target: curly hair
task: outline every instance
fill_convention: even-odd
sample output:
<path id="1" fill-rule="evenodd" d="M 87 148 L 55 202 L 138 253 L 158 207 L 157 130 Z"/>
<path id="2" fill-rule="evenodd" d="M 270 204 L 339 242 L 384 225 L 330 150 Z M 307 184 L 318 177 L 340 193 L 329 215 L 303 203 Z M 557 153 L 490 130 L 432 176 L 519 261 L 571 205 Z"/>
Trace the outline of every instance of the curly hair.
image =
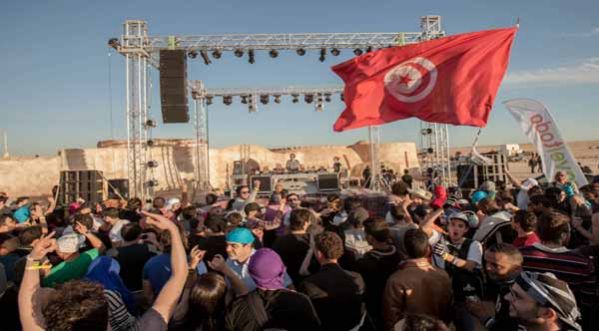
<path id="1" fill-rule="evenodd" d="M 50 298 L 42 313 L 46 321 L 48 331 L 56 330 L 65 331 L 106 331 L 108 324 L 108 304 L 105 298 L 102 285 L 86 281 L 78 280 L 74 280 L 60 285 Z"/>
<path id="2" fill-rule="evenodd" d="M 316 249 L 323 254 L 326 259 L 331 260 L 339 259 L 343 255 L 344 251 L 344 247 L 343 242 L 339 235 L 330 231 L 326 231 L 316 236 L 315 241 Z"/>
<path id="3" fill-rule="evenodd" d="M 570 220 L 569 216 L 554 210 L 551 210 L 544 213 L 538 218 L 537 223 L 537 233 L 542 242 L 561 243 L 562 236 L 569 233 L 570 229 Z"/>

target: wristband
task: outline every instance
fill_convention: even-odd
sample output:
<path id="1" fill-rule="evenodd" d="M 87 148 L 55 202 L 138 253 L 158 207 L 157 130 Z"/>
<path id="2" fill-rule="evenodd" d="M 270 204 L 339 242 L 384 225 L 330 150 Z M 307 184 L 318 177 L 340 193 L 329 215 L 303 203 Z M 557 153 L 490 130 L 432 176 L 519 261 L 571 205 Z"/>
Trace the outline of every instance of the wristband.
<path id="1" fill-rule="evenodd" d="M 26 260 L 28 261 L 35 262 L 39 262 L 43 259 L 35 259 L 30 256 L 30 254 L 26 256 Z"/>

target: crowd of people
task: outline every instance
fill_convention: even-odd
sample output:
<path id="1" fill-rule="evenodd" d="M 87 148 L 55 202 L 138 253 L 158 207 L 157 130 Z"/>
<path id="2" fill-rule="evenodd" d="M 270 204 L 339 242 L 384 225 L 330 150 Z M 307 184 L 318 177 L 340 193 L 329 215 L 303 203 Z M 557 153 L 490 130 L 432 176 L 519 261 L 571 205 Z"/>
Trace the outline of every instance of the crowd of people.
<path id="1" fill-rule="evenodd" d="M 542 185 L 532 178 L 520 181 L 507 172 L 511 187 L 488 181 L 465 197 L 457 190 L 436 185 L 428 190 L 406 173 L 392 185 L 384 210 L 370 210 L 362 197 L 331 194 L 321 201 L 306 198 L 277 185 L 270 197 L 258 198 L 260 183 L 238 186 L 233 199 L 207 194 L 203 203 L 190 203 L 185 191 L 180 198 L 157 197 L 145 205 L 139 198 L 98 202 L 76 201 L 60 207 L 51 198 L 48 203 L 32 202 L 26 197 L 15 198 L 0 193 L 0 306 L 2 330 L 203 330 L 524 330 L 599 330 L 599 289 L 596 264 L 599 247 L 599 177 L 582 188 L 567 180 L 566 174 L 559 171 L 553 181 Z"/>

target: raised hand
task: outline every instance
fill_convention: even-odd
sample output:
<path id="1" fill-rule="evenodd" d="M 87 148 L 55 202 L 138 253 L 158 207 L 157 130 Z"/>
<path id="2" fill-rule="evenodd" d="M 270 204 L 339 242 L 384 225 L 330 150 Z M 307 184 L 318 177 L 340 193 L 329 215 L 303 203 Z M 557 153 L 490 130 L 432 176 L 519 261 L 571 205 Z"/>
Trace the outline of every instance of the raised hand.
<path id="1" fill-rule="evenodd" d="M 84 235 L 88 233 L 89 231 L 89 229 L 83 224 L 79 222 L 76 222 L 74 228 L 75 231 L 80 234 Z"/>
<path id="2" fill-rule="evenodd" d="M 433 248 L 433 253 L 436 255 L 443 257 L 447 254 L 449 254 L 449 250 L 446 244 L 442 242 L 438 242 Z"/>
<path id="3" fill-rule="evenodd" d="M 225 260 L 223 256 L 219 254 L 216 254 L 211 261 L 208 261 L 208 266 L 214 270 L 220 272 L 224 273 L 224 272 L 227 267 Z"/>
<path id="4" fill-rule="evenodd" d="M 154 226 L 159 229 L 162 230 L 166 230 L 171 229 L 176 227 L 175 223 L 163 215 L 150 213 L 145 211 L 141 211 L 141 214 L 146 217 L 146 220 L 147 224 Z"/>
<path id="5" fill-rule="evenodd" d="M 43 235 L 35 242 L 31 251 L 29 257 L 34 260 L 40 260 L 44 258 L 48 253 L 56 250 L 57 246 L 56 240 L 53 238 L 56 232 L 52 232 L 47 235 Z"/>
<path id="6" fill-rule="evenodd" d="M 190 257 L 191 257 L 189 264 L 189 268 L 192 269 L 196 269 L 196 268 L 200 262 L 204 257 L 206 253 L 206 251 L 202 250 L 199 249 L 197 245 L 192 248 L 192 249 L 190 253 Z"/>

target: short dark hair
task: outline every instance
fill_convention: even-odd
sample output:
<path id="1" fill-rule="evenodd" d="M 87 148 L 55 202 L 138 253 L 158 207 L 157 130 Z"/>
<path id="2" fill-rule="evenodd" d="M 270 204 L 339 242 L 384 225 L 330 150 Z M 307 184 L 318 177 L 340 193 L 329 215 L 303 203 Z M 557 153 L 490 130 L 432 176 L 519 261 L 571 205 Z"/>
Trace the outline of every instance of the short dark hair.
<path id="1" fill-rule="evenodd" d="M 312 212 L 307 209 L 301 208 L 291 211 L 289 220 L 290 226 L 289 224 L 290 230 L 294 231 L 303 230 L 306 224 L 310 224 L 314 222 L 314 216 Z"/>
<path id="2" fill-rule="evenodd" d="M 141 208 L 143 204 L 140 198 L 136 198 L 136 197 L 128 200 L 127 205 L 127 209 L 132 211 L 136 211 L 136 210 Z"/>
<path id="3" fill-rule="evenodd" d="M 14 220 L 11 215 L 6 214 L 2 214 L 1 216 L 0 214 L 0 226 L 1 226 L 5 225 L 8 220 Z"/>
<path id="4" fill-rule="evenodd" d="M 364 223 L 363 222 L 365 233 L 368 235 L 372 236 L 376 241 L 381 242 L 386 242 L 389 240 L 390 236 L 389 226 L 386 222 L 384 218 L 380 217 L 375 217 L 367 219 Z"/>
<path id="5" fill-rule="evenodd" d="M 116 208 L 111 208 L 113 207 L 109 208 L 108 208 L 103 211 L 103 214 L 105 217 L 118 218 L 120 214 L 118 209 Z"/>
<path id="6" fill-rule="evenodd" d="M 210 193 L 206 195 L 205 200 L 207 205 L 211 205 L 218 201 L 218 196 L 216 194 Z"/>
<path id="7" fill-rule="evenodd" d="M 427 256 L 430 250 L 429 248 L 430 244 L 429 245 L 428 237 L 425 232 L 420 229 L 410 229 L 405 232 L 404 238 L 404 247 L 409 258 L 414 259 L 422 258 Z"/>
<path id="8" fill-rule="evenodd" d="M 533 212 L 524 210 L 518 210 L 514 215 L 514 222 L 519 225 L 522 229 L 524 231 L 528 232 L 532 231 L 536 229 L 537 222 L 537 218 L 535 214 Z"/>
<path id="9" fill-rule="evenodd" d="M 132 222 L 125 224 L 121 229 L 121 237 L 122 235 L 124 241 L 128 242 L 136 240 L 141 234 L 142 230 L 139 224 L 137 223 Z"/>
<path id="10" fill-rule="evenodd" d="M 6 202 L 8 199 L 8 197 L 4 196 L 0 196 L 0 202 L 5 203 L 6 203 Z"/>
<path id="11" fill-rule="evenodd" d="M 187 206 L 181 210 L 181 216 L 186 220 L 191 220 L 197 217 L 198 213 L 196 207 L 192 206 Z"/>
<path id="12" fill-rule="evenodd" d="M 241 193 L 241 190 L 245 188 L 248 188 L 249 190 L 249 186 L 247 185 L 241 185 L 236 188 L 236 193 L 238 197 Z"/>
<path id="13" fill-rule="evenodd" d="M 256 202 L 253 202 L 246 204 L 244 208 L 244 213 L 245 211 L 246 215 L 253 211 L 257 211 L 261 210 L 261 206 L 257 203 Z"/>
<path id="14" fill-rule="evenodd" d="M 523 257 L 519 249 L 514 246 L 510 244 L 504 243 L 497 243 L 490 246 L 486 251 L 493 253 L 504 254 L 509 257 L 511 261 L 521 266 L 523 262 Z"/>
<path id="15" fill-rule="evenodd" d="M 449 330 L 445 324 L 440 320 L 428 315 L 420 314 L 406 314 L 404 318 L 404 331 L 442 331 Z"/>
<path id="16" fill-rule="evenodd" d="M 404 196 L 409 193 L 408 192 L 409 187 L 406 183 L 402 181 L 397 181 L 399 182 L 394 183 L 391 188 L 392 194 L 396 195 L 397 196 Z M 407 175 L 407 172 L 403 172 L 406 173 Z"/>
<path id="17" fill-rule="evenodd" d="M 329 231 L 325 231 L 315 237 L 315 243 L 316 249 L 324 255 L 326 259 L 332 260 L 335 259 L 339 259 L 343 255 L 344 251 L 344 247 L 343 242 L 339 235 L 333 232 Z"/>
<path id="18" fill-rule="evenodd" d="M 93 226 L 93 219 L 91 215 L 87 214 L 75 214 L 73 218 L 73 224 L 80 223 L 86 227 L 90 230 L 92 230 Z"/>
<path id="19" fill-rule="evenodd" d="M 405 212 L 402 206 L 398 204 L 396 205 L 392 205 L 390 211 L 391 214 L 393 218 L 397 221 L 404 221 L 405 219 Z"/>
<path id="20" fill-rule="evenodd" d="M 40 238 L 42 235 L 42 230 L 41 226 L 31 226 L 22 230 L 18 235 L 21 245 L 26 247 L 31 245 L 35 240 Z"/>
<path id="21" fill-rule="evenodd" d="M 570 232 L 570 220 L 569 216 L 554 210 L 550 210 L 543 213 L 539 218 L 537 222 L 537 233 L 541 241 L 545 242 L 556 243 L 560 243 L 563 234 Z"/>
<path id="22" fill-rule="evenodd" d="M 231 212 L 226 216 L 226 220 L 229 225 L 238 226 L 239 226 L 243 219 L 243 216 L 238 212 Z"/>
<path id="23" fill-rule="evenodd" d="M 106 331 L 108 324 L 108 304 L 104 294 L 103 285 L 81 280 L 70 281 L 58 286 L 55 292 L 51 294 L 48 304 L 43 308 L 43 315 L 46 321 L 47 326 L 46 330 L 91 331 Z"/>
<path id="24" fill-rule="evenodd" d="M 158 209 L 163 208 L 166 202 L 164 198 L 162 197 L 155 197 L 153 200 L 153 206 Z"/>
<path id="25" fill-rule="evenodd" d="M 21 196 L 20 198 L 19 196 L 15 202 L 17 204 L 21 203 L 22 201 L 29 200 L 29 197 L 25 196 Z"/>
<path id="26" fill-rule="evenodd" d="M 204 225 L 207 228 L 211 230 L 211 232 L 216 233 L 224 232 L 226 228 L 226 222 L 222 216 L 218 215 L 214 215 L 209 217 L 205 220 Z"/>
<path id="27" fill-rule="evenodd" d="M 529 198 L 529 203 L 534 204 L 540 204 L 544 207 L 546 208 L 550 208 L 551 207 L 551 203 L 549 199 L 544 195 L 534 195 Z"/>

